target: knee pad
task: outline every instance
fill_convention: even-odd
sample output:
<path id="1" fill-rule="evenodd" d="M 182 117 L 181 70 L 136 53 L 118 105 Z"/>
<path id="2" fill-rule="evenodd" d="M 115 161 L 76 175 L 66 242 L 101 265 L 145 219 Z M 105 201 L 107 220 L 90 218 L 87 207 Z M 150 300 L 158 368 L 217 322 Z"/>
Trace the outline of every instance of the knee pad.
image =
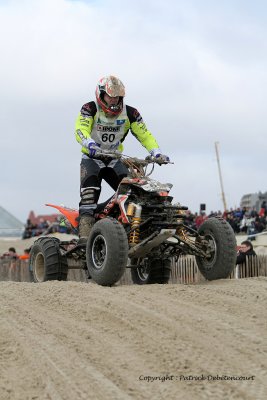
<path id="1" fill-rule="evenodd" d="M 98 193 L 96 192 L 100 190 L 100 188 L 96 187 L 87 187 L 85 188 L 81 188 L 81 205 L 91 205 L 96 204 L 97 198 Z"/>

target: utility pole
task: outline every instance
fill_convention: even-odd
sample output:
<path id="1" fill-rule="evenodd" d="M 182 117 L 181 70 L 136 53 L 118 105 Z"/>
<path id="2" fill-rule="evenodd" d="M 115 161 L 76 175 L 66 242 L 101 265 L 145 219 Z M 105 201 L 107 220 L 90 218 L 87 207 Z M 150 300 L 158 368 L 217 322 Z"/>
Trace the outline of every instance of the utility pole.
<path id="1" fill-rule="evenodd" d="M 217 162 L 219 174 L 219 176 L 221 188 L 222 202 L 223 200 L 224 211 L 228 210 L 227 209 L 226 201 L 225 196 L 223 185 L 222 175 L 221 171 L 219 155 L 219 151 L 218 148 L 219 142 L 215 142 L 215 147 Z"/>

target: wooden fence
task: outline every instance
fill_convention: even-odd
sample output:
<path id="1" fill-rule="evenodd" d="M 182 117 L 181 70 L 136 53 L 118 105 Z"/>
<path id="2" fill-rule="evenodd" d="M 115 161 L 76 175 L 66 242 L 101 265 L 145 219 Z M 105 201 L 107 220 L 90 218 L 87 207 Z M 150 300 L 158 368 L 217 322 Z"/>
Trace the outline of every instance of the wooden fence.
<path id="1" fill-rule="evenodd" d="M 199 271 L 197 265 L 193 256 L 181 256 L 177 262 L 172 261 L 172 270 L 169 283 L 174 284 L 193 284 L 206 281 Z M 30 276 L 28 261 L 22 260 L 15 261 L 8 259 L 2 259 L 0 262 L 0 281 L 31 282 L 31 274 Z M 260 276 L 267 276 L 267 255 L 260 255 L 256 257 L 252 257 L 244 264 L 236 267 L 229 278 L 231 279 L 235 279 Z M 70 269 L 68 275 L 68 280 L 74 281 L 87 282 L 86 274 L 84 270 L 74 269 Z M 132 284 L 130 269 L 126 269 L 125 273 L 119 282 L 119 284 L 124 285 Z"/>

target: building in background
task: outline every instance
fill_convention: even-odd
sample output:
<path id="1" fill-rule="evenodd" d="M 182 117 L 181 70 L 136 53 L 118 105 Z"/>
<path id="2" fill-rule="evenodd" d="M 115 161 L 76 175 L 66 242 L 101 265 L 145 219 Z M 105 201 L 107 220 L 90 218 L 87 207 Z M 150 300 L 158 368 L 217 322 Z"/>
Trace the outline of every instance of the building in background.
<path id="1" fill-rule="evenodd" d="M 22 236 L 22 239 L 26 239 L 37 236 L 49 234 L 47 233 L 53 233 L 59 231 L 60 219 L 62 219 L 62 217 L 58 214 L 40 215 L 36 216 L 34 212 L 30 211 L 27 221 L 25 225 L 25 229 Z"/>
<path id="2" fill-rule="evenodd" d="M 14 216 L 2 207 L 0 205 L 0 237 L 21 237 L 24 229 L 24 224 L 20 221 Z"/>
<path id="3" fill-rule="evenodd" d="M 245 207 L 248 209 L 252 209 L 254 206 L 256 210 L 258 212 L 259 212 L 261 207 L 262 202 L 265 201 L 266 201 L 267 204 L 267 192 L 263 193 L 259 191 L 258 193 L 252 193 L 243 195 L 240 202 L 240 206 L 241 208 Z"/>
<path id="4" fill-rule="evenodd" d="M 58 213 L 46 215 L 35 215 L 34 211 L 30 211 L 28 218 L 28 220 L 31 224 L 36 225 L 37 225 L 43 222 L 43 221 L 47 221 L 49 223 L 53 223 L 59 220 L 60 214 Z"/>

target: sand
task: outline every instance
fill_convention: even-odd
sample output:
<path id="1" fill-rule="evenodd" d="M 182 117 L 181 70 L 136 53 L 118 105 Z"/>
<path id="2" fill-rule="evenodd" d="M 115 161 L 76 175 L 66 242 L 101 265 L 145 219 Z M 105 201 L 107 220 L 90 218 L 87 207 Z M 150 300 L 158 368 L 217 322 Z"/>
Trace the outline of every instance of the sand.
<path id="1" fill-rule="evenodd" d="M 236 280 L 222 280 L 193 285 L 163 285 L 102 287 L 92 283 L 70 282 L 47 282 L 39 284 L 21 282 L 0 282 L 0 400 L 48 399 L 57 400 L 154 399 L 191 399 L 231 399 L 258 400 L 267 398 L 267 306 L 267 278 L 260 277 Z"/>

